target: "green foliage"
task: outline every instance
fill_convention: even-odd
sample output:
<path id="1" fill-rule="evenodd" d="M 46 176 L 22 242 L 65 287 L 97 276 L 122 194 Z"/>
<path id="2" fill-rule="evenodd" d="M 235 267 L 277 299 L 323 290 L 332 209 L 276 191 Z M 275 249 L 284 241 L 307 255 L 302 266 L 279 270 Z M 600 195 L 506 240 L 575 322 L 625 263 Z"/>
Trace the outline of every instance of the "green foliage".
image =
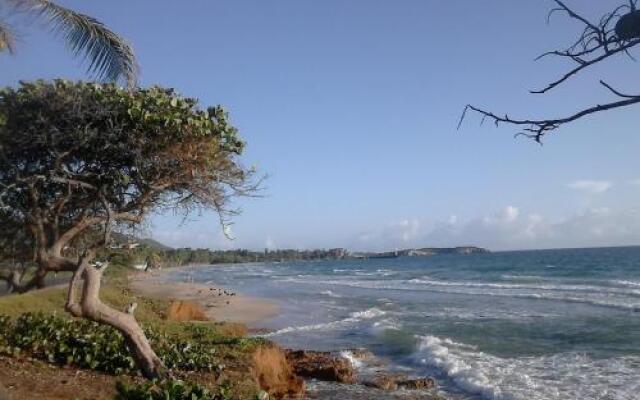
<path id="1" fill-rule="evenodd" d="M 335 250 L 327 250 L 318 249 L 314 250 L 300 250 L 288 249 L 259 252 L 245 249 L 225 250 L 194 249 L 190 248 L 183 248 L 159 250 L 155 250 L 145 246 L 141 246 L 132 252 L 138 258 L 146 257 L 150 254 L 154 254 L 160 261 L 160 263 L 168 266 L 177 266 L 193 264 L 216 264 L 231 263 L 264 262 L 298 261 L 307 260 L 320 260 L 339 259 L 345 256 Z"/>
<path id="2" fill-rule="evenodd" d="M 122 382 L 117 382 L 116 388 L 118 392 L 114 400 L 224 400 L 232 398 L 225 393 L 215 394 L 211 393 L 208 389 L 200 385 L 187 383 L 179 380 L 167 380 L 158 382 L 151 382 L 135 385 L 128 385 Z"/>
<path id="3" fill-rule="evenodd" d="M 127 90 L 114 85 L 57 80 L 51 81 L 22 82 L 18 88 L 0 89 L 0 188 L 0 217 L 3 227 L 19 227 L 28 238 L 36 234 L 25 226 L 38 225 L 38 246 L 46 249 L 78 244 L 81 239 L 96 243 L 96 238 L 91 238 L 107 219 L 107 208 L 111 213 L 110 222 L 117 224 L 139 224 L 151 210 L 173 208 L 187 212 L 193 209 L 208 208 L 215 210 L 224 222 L 237 213 L 229 204 L 232 198 L 253 193 L 258 185 L 252 179 L 254 171 L 243 167 L 237 159 L 245 147 L 221 106 L 201 108 L 196 99 L 182 97 L 172 89 L 153 87 L 146 89 Z M 13 229 L 3 229 L 0 236 L 14 237 Z M 59 232 L 60 243 L 54 243 L 49 232 Z M 26 221 L 30 215 L 38 215 L 38 223 Z M 79 225 L 87 227 L 74 231 L 69 228 Z"/>
<path id="4" fill-rule="evenodd" d="M 75 320 L 38 313 L 26 313 L 14 320 L 0 316 L 0 352 L 9 355 L 24 354 L 53 363 L 117 374 L 137 372 L 137 368 L 121 334 L 111 327 L 84 320 Z M 150 329 L 144 329 L 153 348 L 168 368 L 184 371 L 201 371 L 218 372 L 223 368 L 219 363 L 215 347 L 206 343 L 162 334 Z"/>

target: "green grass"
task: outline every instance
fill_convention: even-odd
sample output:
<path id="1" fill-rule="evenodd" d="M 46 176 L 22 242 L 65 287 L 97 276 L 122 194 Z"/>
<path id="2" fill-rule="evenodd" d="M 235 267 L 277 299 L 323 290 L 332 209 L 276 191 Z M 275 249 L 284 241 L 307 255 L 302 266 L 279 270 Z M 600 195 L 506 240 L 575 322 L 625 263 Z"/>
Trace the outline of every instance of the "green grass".
<path id="1" fill-rule="evenodd" d="M 5 315 L 13 317 L 29 312 L 58 313 L 64 312 L 64 307 L 66 299 L 66 288 L 55 287 L 36 290 L 23 294 L 13 294 L 0 297 L 0 315 Z"/>

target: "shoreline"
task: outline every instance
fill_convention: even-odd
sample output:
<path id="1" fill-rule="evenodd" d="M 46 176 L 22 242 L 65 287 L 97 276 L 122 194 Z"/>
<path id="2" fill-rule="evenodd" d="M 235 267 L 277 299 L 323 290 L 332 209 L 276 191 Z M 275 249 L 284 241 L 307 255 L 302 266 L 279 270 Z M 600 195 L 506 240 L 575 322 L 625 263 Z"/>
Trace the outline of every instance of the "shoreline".
<path id="1" fill-rule="evenodd" d="M 275 301 L 267 299 L 248 296 L 230 291 L 214 283 L 209 284 L 189 282 L 172 281 L 168 279 L 168 273 L 176 271 L 206 267 L 204 265 L 186 266 L 146 272 L 134 272 L 129 275 L 131 288 L 136 292 L 148 297 L 168 299 L 174 301 L 189 301 L 199 304 L 203 309 L 208 319 L 215 322 L 229 322 L 246 324 L 248 328 L 253 329 L 259 328 L 258 323 L 278 315 L 280 307 Z"/>
<path id="2" fill-rule="evenodd" d="M 388 400 L 413 399 L 430 400 L 451 400 L 439 391 L 436 380 L 430 376 L 410 374 L 392 369 L 388 359 L 378 357 L 365 347 L 355 347 L 329 351 L 316 349 L 312 347 L 283 347 L 273 341 L 278 356 L 286 365 L 285 369 L 290 371 L 298 378 L 321 385 L 313 388 L 314 398 L 324 400 L 339 398 L 354 400 L 365 400 L 373 397 Z M 263 322 L 280 314 L 280 305 L 272 299 L 248 296 L 227 291 L 228 295 L 224 295 L 224 289 L 213 282 L 203 283 L 168 280 L 169 273 L 176 271 L 189 271 L 207 265 L 191 265 L 147 272 L 134 272 L 129 275 L 130 286 L 136 293 L 149 297 L 163 298 L 173 301 L 185 301 L 200 304 L 211 322 L 241 323 L 248 328 L 249 334 L 264 333 L 270 332 L 259 325 Z M 265 361 L 268 369 L 277 368 L 279 364 L 270 359 Z M 190 279 L 189 275 L 182 278 Z"/>

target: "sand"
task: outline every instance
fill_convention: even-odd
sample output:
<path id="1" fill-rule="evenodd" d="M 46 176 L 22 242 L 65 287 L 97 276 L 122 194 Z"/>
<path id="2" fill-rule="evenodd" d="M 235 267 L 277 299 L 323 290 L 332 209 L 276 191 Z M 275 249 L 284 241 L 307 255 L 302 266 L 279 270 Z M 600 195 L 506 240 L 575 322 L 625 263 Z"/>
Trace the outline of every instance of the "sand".
<path id="1" fill-rule="evenodd" d="M 229 294 L 233 291 L 214 284 L 169 281 L 167 273 L 175 269 L 161 271 L 143 272 L 132 274 L 130 278 L 132 289 L 146 296 L 153 297 L 198 302 L 204 309 L 209 319 L 216 321 L 222 321 L 242 323 L 252 328 L 256 328 L 259 322 L 277 315 L 279 307 L 275 302 L 265 299 L 247 296 L 237 293 L 233 296 L 223 294 L 225 289 Z"/>

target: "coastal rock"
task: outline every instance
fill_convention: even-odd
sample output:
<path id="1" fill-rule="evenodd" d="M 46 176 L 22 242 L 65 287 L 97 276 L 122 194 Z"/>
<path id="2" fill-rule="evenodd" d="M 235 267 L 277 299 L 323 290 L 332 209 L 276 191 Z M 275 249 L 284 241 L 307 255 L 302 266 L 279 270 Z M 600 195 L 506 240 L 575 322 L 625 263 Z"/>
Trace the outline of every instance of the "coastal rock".
<path id="1" fill-rule="evenodd" d="M 385 375 L 374 378 L 374 380 L 364 382 L 365 386 L 373 387 L 381 390 L 390 391 L 398 389 L 397 377 Z"/>
<path id="2" fill-rule="evenodd" d="M 305 384 L 303 380 L 294 374 L 293 368 L 289 362 L 285 353 L 282 349 L 274 345 L 260 346 L 253 354 L 252 359 L 251 373 L 262 389 L 263 389 L 269 394 L 269 398 L 277 399 L 288 398 L 303 398 L 305 391 Z"/>
<path id="3" fill-rule="evenodd" d="M 287 358 L 293 367 L 294 372 L 299 376 L 326 381 L 333 381 L 352 384 L 356 382 L 356 372 L 350 361 L 344 358 L 328 352 L 322 352 L 302 350 L 296 351 L 288 351 Z"/>
<path id="4" fill-rule="evenodd" d="M 399 388 L 411 390 L 421 390 L 434 389 L 436 386 L 436 380 L 430 377 L 426 377 L 424 378 L 401 380 L 397 381 L 397 385 Z"/>
<path id="5" fill-rule="evenodd" d="M 436 388 L 436 380 L 430 377 L 410 379 L 403 375 L 381 375 L 372 380 L 364 382 L 365 386 L 373 387 L 379 389 L 388 391 L 400 389 L 413 390 L 427 390 Z"/>

